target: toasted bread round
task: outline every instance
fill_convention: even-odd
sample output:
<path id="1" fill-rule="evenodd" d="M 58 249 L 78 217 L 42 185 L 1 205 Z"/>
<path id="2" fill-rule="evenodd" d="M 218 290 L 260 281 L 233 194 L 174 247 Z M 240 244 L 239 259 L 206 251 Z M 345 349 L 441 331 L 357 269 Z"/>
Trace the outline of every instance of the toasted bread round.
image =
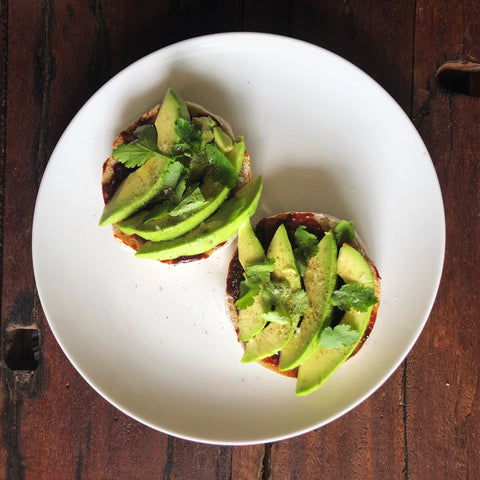
<path id="1" fill-rule="evenodd" d="M 112 156 L 110 156 L 103 164 L 101 183 L 103 199 L 105 204 L 109 202 L 117 189 L 124 179 L 134 170 L 127 167 Z M 133 123 L 119 133 L 113 142 L 113 150 L 122 144 L 127 144 L 137 139 L 133 132 L 140 126 L 154 123 L 161 105 L 160 104 L 155 106 L 149 111 L 141 116 Z M 210 116 L 233 141 L 235 138 L 231 126 L 221 117 L 210 112 L 198 104 L 186 101 L 189 112 L 192 117 Z M 122 245 L 137 251 L 143 246 L 146 241 L 138 235 L 128 235 L 124 233 L 118 228 L 117 224 L 113 224 L 112 227 L 114 238 Z M 251 180 L 250 156 L 246 150 L 244 158 L 239 175 L 239 179 L 236 186 L 232 191 L 233 192 Z M 218 245 L 208 252 L 203 254 L 190 257 L 182 257 L 181 262 L 198 260 L 208 257 L 214 251 L 227 243 Z M 176 263 L 176 260 L 165 263 Z"/>
<path id="2" fill-rule="evenodd" d="M 325 214 L 301 212 L 287 212 L 262 219 L 255 228 L 255 232 L 265 250 L 266 250 L 277 228 L 283 223 L 290 237 L 298 225 L 305 225 L 309 232 L 319 236 L 326 232 L 334 229 L 340 220 L 335 217 Z M 240 283 L 243 279 L 244 271 L 238 259 L 238 249 L 235 249 L 229 266 L 226 287 L 226 302 L 227 314 L 230 319 L 235 330 L 238 335 L 239 312 L 235 305 L 240 295 Z M 380 300 L 380 279 L 377 269 L 367 255 L 365 248 L 357 233 L 355 233 L 355 239 L 352 246 L 362 254 L 369 264 L 374 278 L 376 295 Z M 297 378 L 298 367 L 291 370 L 283 371 L 278 370 L 279 353 L 256 362 L 282 376 Z M 367 328 L 359 344 L 350 357 L 357 353 L 368 337 L 374 325 L 378 313 L 379 301 L 372 310 Z M 240 342 L 245 348 L 246 342 Z"/>

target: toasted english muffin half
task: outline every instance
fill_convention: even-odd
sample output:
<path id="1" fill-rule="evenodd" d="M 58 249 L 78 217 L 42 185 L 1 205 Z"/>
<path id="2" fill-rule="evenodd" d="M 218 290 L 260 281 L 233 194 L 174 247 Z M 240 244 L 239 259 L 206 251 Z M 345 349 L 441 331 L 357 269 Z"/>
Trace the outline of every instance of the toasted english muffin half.
<path id="1" fill-rule="evenodd" d="M 119 186 L 134 169 L 128 168 L 111 155 L 103 164 L 101 181 L 102 193 L 105 206 L 112 198 Z M 160 103 L 141 116 L 133 123 L 120 132 L 114 140 L 112 146 L 114 150 L 120 145 L 130 143 L 136 139 L 134 132 L 140 126 L 154 123 L 161 106 Z M 233 131 L 229 123 L 218 115 L 212 113 L 196 103 L 185 101 L 191 117 L 211 117 L 226 134 L 233 140 L 235 139 Z M 129 235 L 121 231 L 117 224 L 113 224 L 112 229 L 114 237 L 121 246 L 138 251 L 147 241 L 136 234 Z M 250 157 L 246 149 L 244 159 L 239 175 L 239 179 L 237 183 L 230 193 L 230 196 L 237 190 L 251 180 Z M 199 255 L 172 260 L 165 261 L 165 263 L 179 263 L 199 260 L 208 257 L 216 250 L 230 242 L 226 242 L 223 244 L 217 245 L 209 251 Z"/>
<path id="2" fill-rule="evenodd" d="M 281 224 L 285 225 L 289 237 L 293 237 L 293 233 L 298 226 L 304 225 L 309 232 L 314 234 L 320 239 L 326 232 L 334 230 L 341 219 L 326 214 L 303 212 L 287 212 L 264 218 L 258 222 L 254 230 L 257 237 L 266 251 L 277 229 Z M 226 304 L 227 314 L 238 337 L 239 327 L 239 311 L 235 304 L 240 296 L 240 284 L 244 277 L 244 270 L 239 260 L 237 247 L 234 252 L 229 267 L 226 282 Z M 371 332 L 376 321 L 380 300 L 380 278 L 377 269 L 368 256 L 364 245 L 356 231 L 355 236 L 351 246 L 360 252 L 368 263 L 374 279 L 375 291 L 378 301 L 372 310 L 367 327 L 359 343 L 349 358 L 356 354 L 364 344 Z M 280 355 L 277 353 L 256 362 L 264 367 L 283 376 L 297 378 L 298 367 L 288 370 L 282 371 L 278 369 Z M 244 349 L 247 343 L 239 341 Z"/>

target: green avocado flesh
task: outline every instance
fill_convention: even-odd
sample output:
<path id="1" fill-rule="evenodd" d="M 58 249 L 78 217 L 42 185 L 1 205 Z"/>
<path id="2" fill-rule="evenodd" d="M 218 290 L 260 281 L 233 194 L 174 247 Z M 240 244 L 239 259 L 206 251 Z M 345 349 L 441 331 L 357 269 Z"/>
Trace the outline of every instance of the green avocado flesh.
<path id="1" fill-rule="evenodd" d="M 267 311 L 268 305 L 259 293 L 254 299 L 253 304 L 239 311 L 239 315 L 238 326 L 239 330 L 238 335 L 240 341 L 246 341 L 251 339 L 264 328 L 266 322 L 261 318 L 261 314 Z M 238 232 L 238 254 L 240 262 L 245 271 L 249 266 L 261 263 L 265 260 L 265 253 L 261 244 L 255 235 L 249 220 L 243 223 Z"/>
<path id="2" fill-rule="evenodd" d="M 140 258 L 159 260 L 169 260 L 184 256 L 191 256 L 201 254 L 228 240 L 237 233 L 240 226 L 255 213 L 261 194 L 263 181 L 261 175 L 238 190 L 233 197 L 225 201 L 217 211 L 200 224 L 183 235 L 169 240 L 157 242 L 148 241 L 137 251 L 136 256 Z"/>
<path id="3" fill-rule="evenodd" d="M 173 216 L 167 215 L 157 220 L 144 221 L 145 217 L 149 214 L 149 210 L 144 210 L 120 223 L 118 226 L 122 232 L 129 235 L 136 234 L 147 240 L 158 242 L 172 239 L 181 236 L 196 227 L 216 211 L 225 200 L 231 190 L 214 181 L 210 175 L 206 175 L 200 189 L 206 201 L 206 203 L 200 208 L 179 216 Z M 243 141 L 235 144 L 233 148 L 226 156 L 238 172 L 242 164 L 245 153 L 245 145 Z"/>
<path id="4" fill-rule="evenodd" d="M 313 257 L 309 259 L 304 278 L 305 287 L 309 298 L 309 305 L 304 315 L 301 325 L 292 338 L 281 351 L 279 365 L 279 370 L 283 371 L 293 369 L 305 361 L 316 348 L 322 328 L 330 324 L 330 316 L 333 309 L 330 300 L 336 285 L 337 271 L 337 247 L 332 231 L 326 233 L 320 242 L 318 253 Z"/>
<path id="5" fill-rule="evenodd" d="M 217 126 L 216 122 L 210 117 L 192 117 L 192 123 L 201 131 L 202 143 L 201 148 L 204 149 L 206 145 L 214 140 L 214 133 L 213 129 Z"/>
<path id="6" fill-rule="evenodd" d="M 261 262 L 265 260 L 265 252 L 260 242 L 255 235 L 252 227 L 250 221 L 246 221 L 240 226 L 238 233 L 238 254 L 240 262 L 245 271 L 250 266 Z"/>
<path id="7" fill-rule="evenodd" d="M 222 153 L 226 154 L 232 150 L 233 144 L 232 139 L 219 127 L 217 126 L 213 128 L 214 139 L 217 146 Z"/>
<path id="8" fill-rule="evenodd" d="M 239 177 L 246 157 L 246 148 L 242 137 L 233 138 L 223 130 L 211 116 L 191 116 L 190 112 L 205 115 L 201 109 L 188 104 L 170 87 L 164 97 L 154 122 L 154 128 L 142 125 L 134 130 L 136 140 L 122 145 L 122 150 L 115 156 L 118 147 L 114 147 L 113 156 L 132 171 L 122 182 L 104 208 L 99 224 L 103 226 L 113 224 L 124 234 L 138 236 L 146 242 L 137 254 L 138 258 L 150 258 L 160 260 L 169 260 L 184 256 L 190 257 L 203 253 L 224 242 L 236 234 L 244 220 L 249 220 L 256 210 L 262 188 L 262 177 L 238 190 Z M 233 188 L 238 189 L 233 196 Z"/>
<path id="9" fill-rule="evenodd" d="M 339 348 L 325 349 L 318 347 L 314 352 L 298 369 L 296 395 L 307 395 L 321 386 L 349 357 L 355 349 L 360 341 L 368 324 L 373 306 L 366 311 L 361 313 L 351 309 L 345 313 L 340 323 L 349 325 L 359 332 L 358 340 L 353 344 L 347 347 L 343 346 Z M 356 250 L 348 244 L 343 244 L 338 254 L 338 275 L 347 283 L 358 283 L 368 288 L 375 289 L 375 280 L 370 266 L 364 257 Z"/>
<path id="10" fill-rule="evenodd" d="M 111 199 L 105 206 L 100 220 L 98 225 L 103 226 L 115 223 L 129 217 L 141 209 L 153 199 L 159 195 L 162 190 L 163 182 L 163 175 L 171 162 L 171 159 L 160 155 L 150 159 L 142 166 L 128 175 L 126 179 L 122 182 Z"/>
<path id="11" fill-rule="evenodd" d="M 245 342 L 245 350 L 241 361 L 245 363 L 258 361 L 279 354 L 279 371 L 293 370 L 298 367 L 297 375 L 296 395 L 303 396 L 316 390 L 349 358 L 361 340 L 368 324 L 373 307 L 369 307 L 365 313 L 352 309 L 344 313 L 340 323 L 348 325 L 358 333 L 358 338 L 352 345 L 326 349 L 319 346 L 320 339 L 325 328 L 330 326 L 335 310 L 332 303 L 332 297 L 337 285 L 339 276 L 344 284 L 359 284 L 366 288 L 375 289 L 375 280 L 373 272 L 368 262 L 359 251 L 345 242 L 338 251 L 336 238 L 333 231 L 327 231 L 318 243 L 318 250 L 308 259 L 304 276 L 300 276 L 296 267 L 295 255 L 285 227 L 282 223 L 276 231 L 267 251 L 266 257 L 275 259 L 274 268 L 269 281 L 260 285 L 260 290 L 251 306 L 238 310 L 238 337 L 240 342 Z M 281 323 L 265 321 L 265 315 L 272 307 L 267 302 L 269 292 L 276 280 L 287 281 L 291 289 L 287 289 L 283 295 L 289 298 L 304 285 L 308 303 L 302 317 L 294 312 L 290 318 L 292 323 Z M 238 253 L 240 262 L 245 271 L 251 265 L 261 265 L 265 259 L 264 251 L 249 222 L 240 228 L 238 240 Z M 295 237 L 294 245 L 297 250 L 299 246 Z M 306 298 L 301 295 L 294 298 Z"/>
<path id="12" fill-rule="evenodd" d="M 295 331 L 298 321 L 301 317 L 297 316 L 292 323 L 284 325 L 275 323 L 271 323 L 264 328 L 265 322 L 259 328 L 262 331 L 246 344 L 242 362 L 254 362 L 270 356 L 281 350 L 283 346 L 287 343 Z M 301 279 L 296 267 L 295 259 L 285 226 L 281 224 L 275 233 L 273 238 L 267 251 L 267 257 L 275 259 L 274 269 L 272 273 L 272 279 L 277 280 L 286 280 L 293 292 L 301 288 Z M 259 322 L 263 321 L 259 315 Z"/>
<path id="13" fill-rule="evenodd" d="M 183 99 L 173 89 L 169 88 L 163 100 L 155 121 L 155 125 L 157 132 L 157 142 L 159 150 L 165 155 L 169 155 L 174 144 L 178 139 L 177 133 L 175 131 L 175 123 L 178 118 L 181 118 L 189 121 L 190 119 L 188 108 Z"/>

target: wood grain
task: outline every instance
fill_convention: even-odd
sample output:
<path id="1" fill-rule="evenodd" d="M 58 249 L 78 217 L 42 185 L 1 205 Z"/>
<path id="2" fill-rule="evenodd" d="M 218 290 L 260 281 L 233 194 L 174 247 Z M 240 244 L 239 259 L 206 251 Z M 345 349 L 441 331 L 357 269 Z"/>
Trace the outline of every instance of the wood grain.
<path id="1" fill-rule="evenodd" d="M 343 57 L 366 72 L 393 96 L 393 97 L 409 115 L 411 100 L 411 73 L 412 67 L 415 0 L 387 1 L 379 2 L 375 0 L 353 0 L 318 2 L 314 0 L 301 0 L 293 3 L 292 12 L 292 36 L 321 46 Z"/>
<path id="2" fill-rule="evenodd" d="M 424 331 L 408 359 L 407 372 L 407 423 L 410 479 L 433 478 L 480 478 L 480 459 L 478 447 L 480 418 L 480 381 L 479 368 L 480 348 L 477 329 L 480 305 L 478 291 L 480 257 L 479 246 L 480 233 L 479 142 L 480 103 L 478 99 L 440 90 L 434 73 L 445 60 L 480 60 L 480 5 L 474 1 L 465 1 L 455 5 L 445 1 L 437 2 L 421 0 L 417 2 L 414 84 L 414 121 L 431 154 L 439 179 L 444 198 L 447 229 L 447 243 L 443 278 L 436 304 Z"/>
<path id="3" fill-rule="evenodd" d="M 26 24 L 24 16 L 28 1 L 8 5 L 8 39 L 7 60 L 5 154 L 3 168 L 3 251 L 2 274 L 2 361 L 1 365 L 3 398 L 2 435 L 6 451 L 5 467 L 5 478 L 19 479 L 24 478 L 25 470 L 21 430 L 24 398 L 30 395 L 35 386 L 34 374 L 27 372 L 13 372 L 5 365 L 6 330 L 35 325 L 34 312 L 35 292 L 31 259 L 31 225 L 37 186 L 37 171 L 35 166 L 39 150 L 38 126 L 41 108 L 39 100 L 34 94 L 36 86 L 32 67 L 39 47 L 34 33 L 41 30 L 41 5 L 31 6 L 30 30 L 25 32 L 11 26 Z M 25 72 L 24 76 L 19 78 L 20 72 Z"/>
<path id="4" fill-rule="evenodd" d="M 297 438 L 274 444 L 271 452 L 272 478 L 278 479 L 299 478 L 336 478 L 340 479 L 363 478 L 403 478 L 405 470 L 405 450 L 406 446 L 404 420 L 405 415 L 403 370 L 399 369 L 381 389 L 352 412 L 320 429 Z M 360 67 L 384 86 L 402 106 L 406 112 L 410 112 L 411 92 L 411 72 L 413 49 L 413 2 L 383 2 L 380 8 L 378 2 L 322 2 L 321 6 L 316 2 L 303 1 L 294 3 L 292 11 L 292 35 L 319 45 L 341 55 Z M 401 24 L 403 29 L 391 29 L 391 24 Z"/>
<path id="5" fill-rule="evenodd" d="M 6 151 L 7 115 L 6 105 L 7 103 L 7 96 L 8 54 L 8 3 L 1 0 L 0 5 L 0 113 L 0 216 L 0 264 L 3 263 L 4 211 L 5 195 L 4 197 L 5 175 Z M 10 445 L 9 438 L 11 431 L 7 424 L 0 427 L 1 436 L 0 449 L 0 476 L 6 479 L 6 467 L 9 456 Z M 8 403 L 8 393 L 6 388 L 5 375 L 3 364 L 4 349 L 1 341 L 0 343 L 1 360 L 0 367 L 0 407 L 4 412 Z M 4 277 L 0 274 L 0 292 Z M 3 328 L 1 329 L 0 340 L 4 337 Z M 1 294 L 0 296 L 0 308 L 3 303 Z M 0 319 L 0 329 L 4 323 Z"/>

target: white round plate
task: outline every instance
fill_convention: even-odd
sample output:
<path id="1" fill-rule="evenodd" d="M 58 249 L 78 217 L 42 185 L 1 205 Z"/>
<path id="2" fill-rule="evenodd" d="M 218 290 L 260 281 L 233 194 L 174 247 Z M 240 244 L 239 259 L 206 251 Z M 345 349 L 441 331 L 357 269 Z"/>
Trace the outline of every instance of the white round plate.
<path id="1" fill-rule="evenodd" d="M 429 154 L 411 122 L 393 99 L 366 74 L 332 53 L 297 40 L 267 34 L 237 33 L 199 37 L 170 46 L 141 59 L 117 75 L 95 94 L 74 118 L 54 150 L 44 175 L 36 205 L 33 228 L 33 255 L 35 275 L 41 301 L 52 331 L 68 358 L 92 387 L 123 412 L 156 429 L 183 438 L 215 444 L 250 444 L 279 440 L 313 430 L 346 413 L 378 388 L 404 359 L 423 328 L 435 298 L 443 266 L 445 231 L 442 197 Z M 229 120 L 236 134 L 245 136 L 255 175 L 264 175 L 264 192 L 255 219 L 284 211 L 319 211 L 353 221 L 382 277 L 381 305 L 375 329 L 359 354 L 343 365 L 321 390 L 302 398 L 295 397 L 295 381 L 275 374 L 255 364 L 241 364 L 242 351 L 225 312 L 225 279 L 232 246 L 199 263 L 174 266 L 137 258 L 116 245 L 109 227 L 97 226 L 103 205 L 100 184 L 102 164 L 111 152 L 111 143 L 118 132 L 162 99 L 168 86 L 172 86 L 186 99 L 200 104 Z"/>

